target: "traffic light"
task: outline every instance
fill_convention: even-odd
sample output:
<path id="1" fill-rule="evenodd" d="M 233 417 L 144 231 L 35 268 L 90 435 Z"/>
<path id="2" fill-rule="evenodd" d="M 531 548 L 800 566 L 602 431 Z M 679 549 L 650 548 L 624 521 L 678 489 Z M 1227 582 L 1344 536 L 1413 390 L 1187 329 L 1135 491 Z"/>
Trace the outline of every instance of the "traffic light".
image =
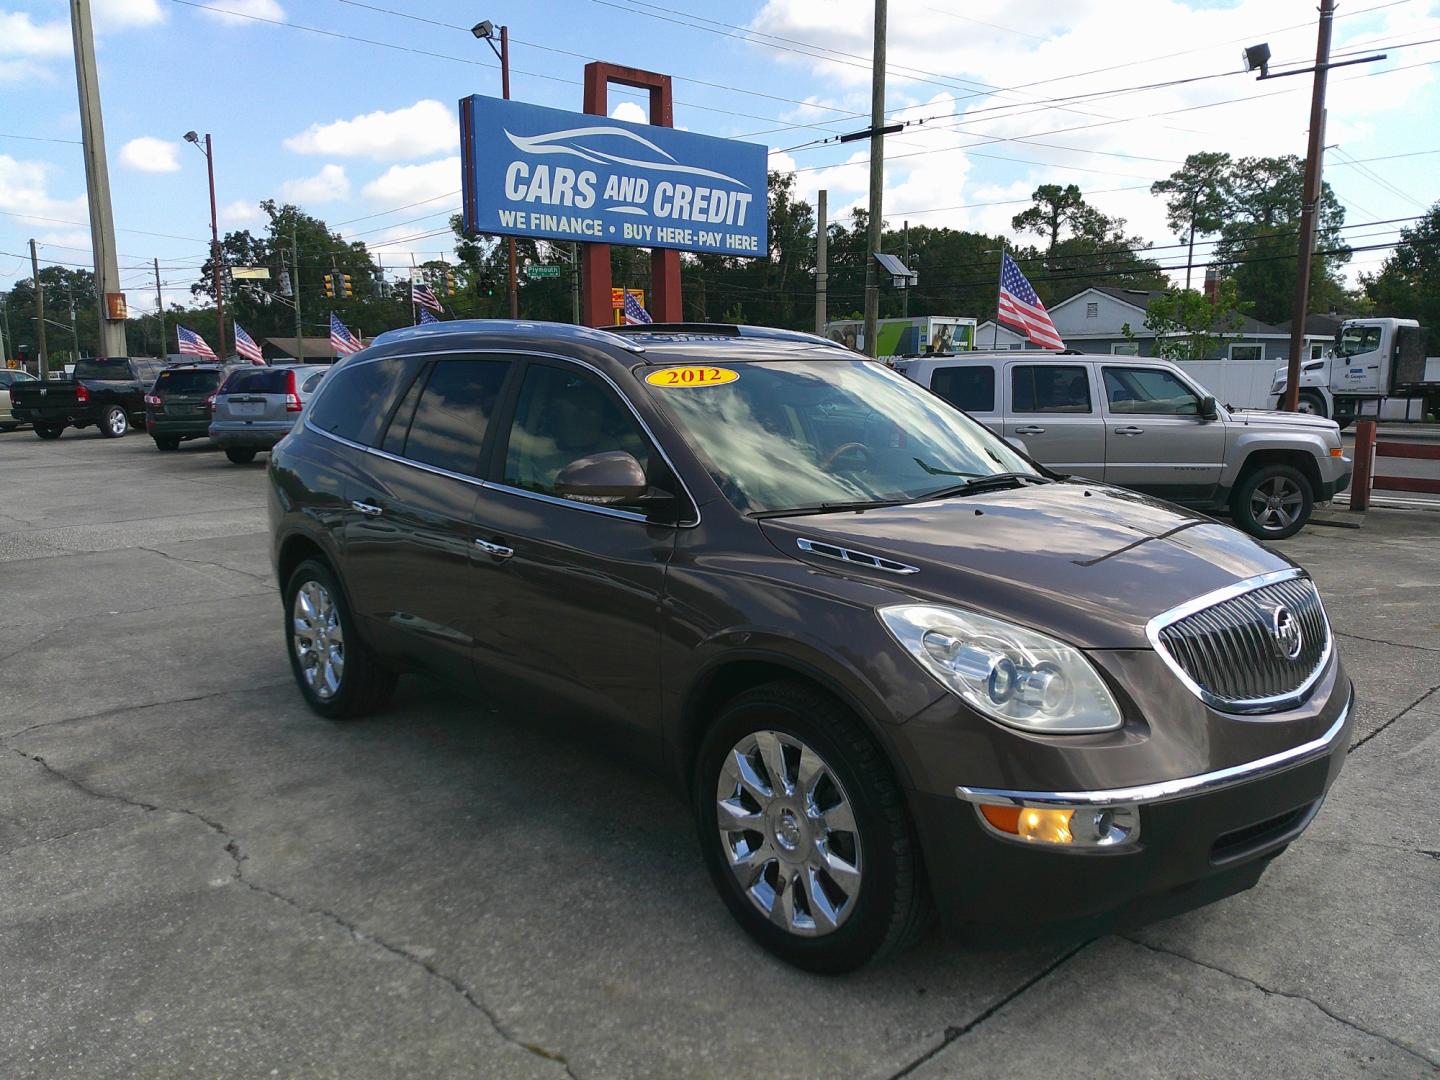
<path id="1" fill-rule="evenodd" d="M 341 275 L 343 290 L 343 298 L 348 300 L 353 298 L 353 290 L 352 277 L 349 273 Z"/>
<path id="2" fill-rule="evenodd" d="M 445 282 L 447 295 L 454 296 L 457 292 L 457 279 L 453 270 L 446 269 L 445 274 Z"/>
<path id="3" fill-rule="evenodd" d="M 475 278 L 475 287 L 476 295 L 489 297 L 494 295 L 493 279 L 487 274 L 482 273 Z"/>
<path id="4" fill-rule="evenodd" d="M 334 299 L 336 295 L 335 284 L 335 279 L 338 275 L 327 273 L 324 276 L 324 287 L 326 298 Z"/>

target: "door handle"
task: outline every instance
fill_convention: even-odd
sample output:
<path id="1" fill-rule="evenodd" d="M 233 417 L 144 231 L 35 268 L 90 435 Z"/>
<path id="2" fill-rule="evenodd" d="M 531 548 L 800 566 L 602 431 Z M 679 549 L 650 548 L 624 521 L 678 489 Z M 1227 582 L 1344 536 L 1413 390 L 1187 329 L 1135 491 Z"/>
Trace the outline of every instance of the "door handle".
<path id="1" fill-rule="evenodd" d="M 1131 436 L 1143 434 L 1145 429 L 1134 426 L 1123 426 L 1112 429 L 1116 435 Z"/>
<path id="2" fill-rule="evenodd" d="M 515 553 L 512 548 L 480 539 L 474 541 L 476 546 L 487 554 L 498 559 L 508 559 Z"/>
<path id="3" fill-rule="evenodd" d="M 1042 426 L 1030 425 L 1026 425 L 1015 428 L 1015 434 L 1023 436 L 1028 435 L 1037 435 L 1044 434 L 1046 429 Z"/>
<path id="4" fill-rule="evenodd" d="M 353 509 L 368 517 L 378 517 L 383 513 L 383 509 L 376 505 L 358 500 L 354 500 L 351 504 Z"/>

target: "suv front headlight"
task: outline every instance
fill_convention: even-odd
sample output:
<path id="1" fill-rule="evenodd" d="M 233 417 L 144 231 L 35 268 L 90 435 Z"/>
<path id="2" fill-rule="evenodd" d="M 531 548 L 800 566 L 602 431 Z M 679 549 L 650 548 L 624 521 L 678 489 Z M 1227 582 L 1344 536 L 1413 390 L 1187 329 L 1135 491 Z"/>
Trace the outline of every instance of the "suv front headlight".
<path id="1" fill-rule="evenodd" d="M 916 604 L 884 607 L 877 612 L 890 632 L 934 678 L 982 713 L 1005 724 L 1029 732 L 1047 734 L 1079 734 L 1114 730 L 1122 725 L 1121 713 L 1103 679 L 1080 651 L 1049 636 L 990 617 L 950 607 Z"/>

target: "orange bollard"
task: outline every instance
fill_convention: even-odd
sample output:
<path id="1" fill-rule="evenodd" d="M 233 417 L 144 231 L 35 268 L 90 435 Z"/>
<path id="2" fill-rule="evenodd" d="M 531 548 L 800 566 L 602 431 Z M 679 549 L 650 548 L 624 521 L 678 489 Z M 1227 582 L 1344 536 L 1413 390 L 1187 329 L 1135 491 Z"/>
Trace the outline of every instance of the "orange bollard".
<path id="1" fill-rule="evenodd" d="M 1354 468 L 1350 494 L 1350 511 L 1363 512 L 1369 509 L 1373 474 L 1377 426 L 1376 421 L 1368 419 L 1358 419 L 1355 425 Z"/>

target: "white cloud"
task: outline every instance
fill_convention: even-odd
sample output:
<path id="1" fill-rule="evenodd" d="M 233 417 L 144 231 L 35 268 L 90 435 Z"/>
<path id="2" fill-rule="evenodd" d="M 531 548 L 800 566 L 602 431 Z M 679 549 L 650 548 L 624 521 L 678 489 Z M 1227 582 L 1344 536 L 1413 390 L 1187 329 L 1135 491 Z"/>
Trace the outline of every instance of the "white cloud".
<path id="1" fill-rule="evenodd" d="M 633 101 L 621 101 L 614 106 L 610 113 L 610 118 L 622 121 L 640 124 L 649 124 L 648 112 L 637 103 Z"/>
<path id="2" fill-rule="evenodd" d="M 275 0 L 212 0 L 203 7 L 209 15 L 229 25 L 255 25 L 254 19 L 261 19 L 282 22 L 286 20 L 286 14 L 282 6 Z"/>
<path id="3" fill-rule="evenodd" d="M 389 112 L 378 111 L 326 124 L 314 124 L 304 132 L 284 140 L 284 146 L 297 153 L 336 156 L 364 156 L 379 161 L 391 161 L 425 156 L 450 150 L 458 145 L 458 120 L 452 110 L 436 100 L 424 99 L 410 106 Z"/>
<path id="4" fill-rule="evenodd" d="M 127 142 L 120 150 L 119 159 L 122 164 L 138 171 L 159 173 L 179 171 L 181 166 L 178 159 L 179 143 L 164 140 L 149 136 L 141 136 Z"/>
<path id="5" fill-rule="evenodd" d="M 37 245 L 52 245 L 64 249 L 90 251 L 93 240 L 88 229 L 70 229 L 43 233 L 36 237 Z M 70 263 L 80 261 L 80 257 L 67 255 L 63 258 Z"/>
<path id="6" fill-rule="evenodd" d="M 62 219 L 78 223 L 88 223 L 87 200 L 83 194 L 69 200 L 53 198 L 48 191 L 48 178 L 53 167 L 44 162 L 20 160 L 0 153 L 0 209 L 20 216 L 15 219 L 17 223 L 54 226 L 55 222 L 43 219 Z"/>
<path id="7" fill-rule="evenodd" d="M 244 228 L 259 224 L 265 220 L 265 216 L 256 203 L 239 200 L 221 207 L 219 211 L 219 217 L 221 224 L 234 228 Z"/>
<path id="8" fill-rule="evenodd" d="M 55 79 L 54 73 L 47 67 L 38 61 L 26 58 L 12 60 L 0 59 L 0 84 L 39 81 L 51 82 Z"/>
<path id="9" fill-rule="evenodd" d="M 363 188 L 363 195 L 370 201 L 383 204 L 403 205 L 438 197 L 454 192 L 458 199 L 461 177 L 460 157 L 453 156 L 420 165 L 395 165 Z"/>
<path id="10" fill-rule="evenodd" d="M 70 55 L 72 46 L 68 19 L 36 24 L 27 12 L 0 12 L 0 56 L 31 57 L 57 57 Z"/>
<path id="11" fill-rule="evenodd" d="M 95 0 L 92 5 L 93 19 L 97 32 L 103 33 L 111 31 L 160 23 L 165 20 L 165 14 L 159 0 Z"/>
<path id="12" fill-rule="evenodd" d="M 281 184 L 280 193 L 283 200 L 300 205 L 346 200 L 350 197 L 350 183 L 343 167 L 335 164 L 327 164 L 314 176 L 289 180 Z"/>

